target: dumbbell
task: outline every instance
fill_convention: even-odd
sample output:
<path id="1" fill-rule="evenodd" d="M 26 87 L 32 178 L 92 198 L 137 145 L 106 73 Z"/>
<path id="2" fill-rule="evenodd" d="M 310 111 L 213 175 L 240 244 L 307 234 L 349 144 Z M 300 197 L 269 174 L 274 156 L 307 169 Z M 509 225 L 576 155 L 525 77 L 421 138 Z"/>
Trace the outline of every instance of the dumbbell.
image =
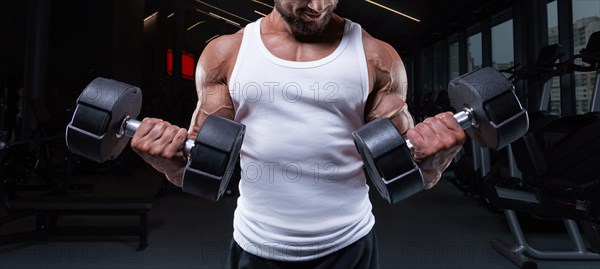
<path id="1" fill-rule="evenodd" d="M 448 89 L 449 96 L 452 107 L 459 111 L 454 117 L 469 136 L 480 144 L 494 150 L 498 150 L 515 141 L 527 132 L 529 123 L 527 112 L 522 106 L 514 92 L 514 86 L 500 73 L 489 66 L 469 73 L 450 81 Z M 382 197 L 389 202 L 393 204 L 412 196 L 424 189 L 424 181 L 420 170 L 412 157 L 412 145 L 409 140 L 405 140 L 388 118 L 373 120 L 355 131 L 352 135 L 357 149 L 364 163 L 365 171 Z"/>
<path id="2" fill-rule="evenodd" d="M 114 80 L 99 77 L 90 82 L 77 99 L 77 104 L 72 119 L 66 129 L 66 143 L 70 151 L 77 154 L 100 163 L 117 158 L 135 133 L 141 122 L 135 119 L 140 112 L 142 101 L 142 93 L 140 89 L 131 85 Z M 182 181 L 182 188 L 184 192 L 216 202 L 224 193 L 234 170 L 245 132 L 245 126 L 236 122 L 218 116 L 210 115 L 205 122 L 194 140 L 189 139 L 185 142 L 183 150 L 188 159 Z"/>

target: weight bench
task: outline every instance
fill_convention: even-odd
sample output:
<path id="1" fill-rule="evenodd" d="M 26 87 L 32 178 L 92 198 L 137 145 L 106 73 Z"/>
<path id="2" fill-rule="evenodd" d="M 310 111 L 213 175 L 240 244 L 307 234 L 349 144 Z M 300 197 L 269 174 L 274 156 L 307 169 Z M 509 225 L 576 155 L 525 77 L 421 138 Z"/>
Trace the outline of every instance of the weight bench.
<path id="1" fill-rule="evenodd" d="M 147 246 L 147 212 L 159 203 L 154 197 L 65 197 L 43 196 L 41 197 L 25 197 L 12 200 L 8 206 L 9 213 L 18 216 L 4 220 L 0 220 L 0 225 L 18 218 L 30 216 L 35 216 L 36 220 L 35 230 L 21 233 L 0 236 L 0 245 L 5 245 L 27 240 L 42 240 L 49 236 L 139 236 L 138 252 L 144 250 Z M 56 218 L 60 216 L 73 216 L 71 215 L 90 216 L 115 216 L 132 215 L 139 216 L 139 224 L 128 226 L 56 226 Z"/>

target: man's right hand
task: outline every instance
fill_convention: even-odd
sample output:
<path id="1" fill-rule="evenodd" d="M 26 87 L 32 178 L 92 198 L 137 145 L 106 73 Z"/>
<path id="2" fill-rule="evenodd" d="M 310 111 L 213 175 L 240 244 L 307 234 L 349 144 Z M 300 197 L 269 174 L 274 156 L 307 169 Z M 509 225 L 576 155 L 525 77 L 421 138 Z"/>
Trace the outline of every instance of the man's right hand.
<path id="1" fill-rule="evenodd" d="M 148 163 L 154 167 L 158 171 L 166 175 L 167 179 L 177 186 L 181 187 L 184 168 L 187 161 L 183 151 L 184 145 L 188 138 L 187 130 L 171 124 L 169 122 L 154 118 L 144 118 L 135 133 L 131 141 L 131 147 L 137 153 Z"/>

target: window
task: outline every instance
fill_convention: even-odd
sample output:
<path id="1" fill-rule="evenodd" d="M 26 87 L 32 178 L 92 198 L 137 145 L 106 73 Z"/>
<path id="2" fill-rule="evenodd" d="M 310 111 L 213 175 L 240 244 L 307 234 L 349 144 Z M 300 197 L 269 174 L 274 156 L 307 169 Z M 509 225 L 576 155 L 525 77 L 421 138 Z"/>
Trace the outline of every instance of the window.
<path id="1" fill-rule="evenodd" d="M 559 44 L 559 39 L 558 18 L 557 1 L 555 0 L 547 3 L 547 11 L 548 39 L 548 45 Z M 560 114 L 561 112 L 561 98 L 560 77 L 557 76 L 552 79 L 552 85 L 550 97 L 550 104 L 549 111 L 553 113 Z"/>
<path id="2" fill-rule="evenodd" d="M 482 33 L 478 33 L 468 37 L 467 41 L 468 45 L 467 67 L 468 67 L 467 71 L 469 72 L 478 69 L 482 67 Z"/>
<path id="3" fill-rule="evenodd" d="M 449 79 L 451 80 L 460 76 L 460 71 L 459 50 L 459 42 L 455 42 L 449 45 Z"/>
<path id="4" fill-rule="evenodd" d="M 557 11 L 557 1 L 556 0 L 549 2 L 547 5 L 547 16 L 548 22 L 547 20 L 548 30 L 548 45 L 558 44 L 559 42 L 558 16 Z"/>
<path id="5" fill-rule="evenodd" d="M 593 32 L 600 31 L 600 1 L 580 0 L 573 0 L 573 42 L 574 54 L 578 54 L 582 49 L 586 47 L 588 39 Z M 594 79 L 592 79 L 597 74 L 594 72 L 574 72 L 575 79 L 576 103 L 576 114 L 581 114 L 589 112 L 590 108 L 591 98 L 594 87 Z M 578 60 L 577 64 L 585 64 Z"/>
<path id="6" fill-rule="evenodd" d="M 509 20 L 505 22 L 492 27 L 492 66 L 498 70 L 508 69 L 514 65 L 513 21 Z M 507 73 L 504 73 L 505 76 L 511 76 Z"/>

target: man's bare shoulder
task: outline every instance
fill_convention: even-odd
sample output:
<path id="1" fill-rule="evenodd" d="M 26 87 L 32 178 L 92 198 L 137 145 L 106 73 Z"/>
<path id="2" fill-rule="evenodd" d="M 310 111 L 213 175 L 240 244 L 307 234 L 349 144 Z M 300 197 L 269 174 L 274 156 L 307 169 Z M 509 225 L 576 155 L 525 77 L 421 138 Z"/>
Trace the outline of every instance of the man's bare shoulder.
<path id="1" fill-rule="evenodd" d="M 362 34 L 363 44 L 365 51 L 366 58 L 370 62 L 374 61 L 378 64 L 391 65 L 395 61 L 400 60 L 400 57 L 394 48 L 388 43 L 376 38 L 372 36 L 366 31 L 363 28 Z"/>
<path id="2" fill-rule="evenodd" d="M 382 90 L 385 92 L 398 92 L 405 97 L 407 84 L 406 77 L 406 72 L 401 58 L 397 51 L 388 43 L 378 39 L 372 36 L 363 30 L 363 44 L 369 72 L 369 77 L 371 86 L 370 90 L 376 92 Z"/>
<path id="3" fill-rule="evenodd" d="M 209 42 L 204 50 L 203 54 L 208 54 L 211 56 L 225 56 L 229 55 L 233 51 L 237 51 L 241 45 L 244 29 L 242 29 L 237 32 L 232 34 L 222 35 L 215 38 Z"/>
<path id="4" fill-rule="evenodd" d="M 199 64 L 203 71 L 210 75 L 211 78 L 220 80 L 224 80 L 233 67 L 235 63 L 239 49 L 240 49 L 244 31 L 242 30 L 232 34 L 222 35 L 212 40 L 206 45 L 200 57 Z"/>

